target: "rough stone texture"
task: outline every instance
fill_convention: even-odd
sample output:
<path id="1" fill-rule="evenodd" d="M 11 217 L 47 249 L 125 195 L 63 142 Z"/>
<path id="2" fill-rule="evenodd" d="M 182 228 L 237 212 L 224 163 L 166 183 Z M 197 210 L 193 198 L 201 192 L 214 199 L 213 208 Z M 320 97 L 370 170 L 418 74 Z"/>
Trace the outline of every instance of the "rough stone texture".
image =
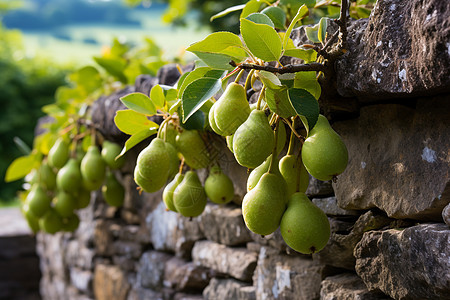
<path id="1" fill-rule="evenodd" d="M 252 240 L 250 233 L 245 224 L 242 215 L 242 210 L 234 205 L 225 206 L 221 206 L 214 204 L 208 204 L 201 216 L 201 228 L 207 239 L 218 243 L 230 246 L 240 245 Z"/>
<path id="2" fill-rule="evenodd" d="M 200 241 L 196 242 L 192 251 L 192 256 L 194 263 L 210 268 L 218 272 L 226 274 L 243 281 L 251 281 L 253 272 L 256 266 L 257 258 L 257 254 L 244 248 L 231 248 L 209 241 Z"/>
<path id="3" fill-rule="evenodd" d="M 357 245 L 354 252 L 356 259 L 356 270 L 370 291 L 377 288 L 395 299 L 447 299 L 450 294 L 450 230 L 447 225 L 440 223 L 436 224 L 422 224 L 401 230 L 393 229 L 382 231 L 373 231 L 365 233 L 362 240 Z"/>
<path id="4" fill-rule="evenodd" d="M 450 58 L 448 41 L 450 40 L 450 6 L 448 1 L 435 0 L 427 1 L 417 0 L 413 1 L 392 0 L 388 1 L 377 1 L 369 19 L 356 22 L 349 30 L 348 52 L 336 63 L 338 92 L 344 97 L 358 96 L 359 101 L 379 101 L 383 99 L 417 95 L 422 94 L 430 95 L 450 91 Z"/>
<path id="5" fill-rule="evenodd" d="M 70 271 L 70 281 L 76 289 L 83 292 L 87 294 L 91 293 L 92 289 L 93 274 L 90 270 L 88 271 L 84 271 L 80 269 L 76 268 L 71 268 Z"/>
<path id="6" fill-rule="evenodd" d="M 145 288 L 149 288 L 156 289 L 159 287 L 161 287 L 164 279 L 164 271 L 166 262 L 172 257 L 167 254 L 161 252 L 153 251 L 148 251 L 143 254 L 139 262 L 139 268 L 137 274 L 137 280 L 140 286 Z"/>
<path id="7" fill-rule="evenodd" d="M 164 270 L 164 286 L 171 288 L 177 291 L 198 290 L 200 291 L 206 287 L 214 273 L 213 271 L 207 268 L 197 265 L 192 262 L 188 262 L 182 259 L 174 257 L 166 262 Z"/>
<path id="8" fill-rule="evenodd" d="M 240 298 L 240 290 L 248 286 L 248 284 L 232 279 L 221 279 L 213 278 L 203 292 L 203 297 L 205 300 L 228 299 L 245 300 L 242 298 Z"/>
<path id="9" fill-rule="evenodd" d="M 350 270 L 354 270 L 355 266 L 355 258 L 353 254 L 353 250 L 358 242 L 360 241 L 364 233 L 368 230 L 377 229 L 389 224 L 390 220 L 383 216 L 376 216 L 370 211 L 362 215 L 358 219 L 353 225 L 350 232 L 347 233 L 345 227 L 343 228 L 342 224 L 336 224 L 336 221 L 332 220 L 331 224 L 336 226 L 334 229 L 332 225 L 332 232 L 328 244 L 319 252 L 314 254 L 313 258 L 321 262 L 321 263 L 336 267 Z"/>
<path id="10" fill-rule="evenodd" d="M 348 210 L 340 208 L 337 204 L 337 202 L 336 197 L 332 196 L 334 197 L 320 198 L 316 198 L 312 199 L 312 202 L 322 210 L 326 214 L 330 216 L 356 216 L 360 214 L 357 211 L 353 210 Z"/>
<path id="11" fill-rule="evenodd" d="M 449 226 L 450 226 L 450 204 L 449 204 L 443 209 L 442 213 L 442 217 L 445 223 Z"/>
<path id="12" fill-rule="evenodd" d="M 127 295 L 130 288 L 130 285 L 127 280 L 124 273 L 116 266 L 110 266 L 100 264 L 96 266 L 94 274 L 94 284 L 93 282 L 94 289 L 95 299 L 100 300 L 110 300 L 112 299 L 123 300 L 127 299 Z"/>
<path id="13" fill-rule="evenodd" d="M 334 123 L 333 127 L 342 137 L 348 148 L 349 154 L 349 163 L 346 170 L 339 176 L 334 188 L 339 206 L 346 209 L 366 209 L 377 207 L 385 211 L 390 217 L 399 218 L 409 218 L 423 220 L 442 220 L 441 211 L 450 201 L 450 155 L 448 151 L 450 147 L 450 120 L 449 116 L 450 104 L 447 97 L 437 97 L 433 98 L 418 99 L 415 109 L 395 104 L 378 105 L 361 108 L 361 114 L 358 119 Z"/>
<path id="14" fill-rule="evenodd" d="M 331 181 L 321 181 L 311 176 L 310 177 L 309 184 L 307 189 L 305 193 L 308 197 L 321 197 L 333 195 L 334 193 Z"/>
<path id="15" fill-rule="evenodd" d="M 356 274 L 348 273 L 344 273 L 337 275 L 328 277 L 323 280 L 321 285 L 320 296 L 321 300 L 382 300 L 393 299 L 378 291 L 369 291 L 362 280 Z"/>
<path id="16" fill-rule="evenodd" d="M 254 285 L 256 288 L 256 298 L 261 300 L 270 299 L 292 299 L 305 300 L 318 299 L 320 292 L 320 282 L 325 276 L 329 275 L 330 269 L 308 258 L 301 256 L 292 256 L 280 254 L 274 249 L 267 247 L 262 247 L 259 254 L 258 263 L 253 278 Z"/>

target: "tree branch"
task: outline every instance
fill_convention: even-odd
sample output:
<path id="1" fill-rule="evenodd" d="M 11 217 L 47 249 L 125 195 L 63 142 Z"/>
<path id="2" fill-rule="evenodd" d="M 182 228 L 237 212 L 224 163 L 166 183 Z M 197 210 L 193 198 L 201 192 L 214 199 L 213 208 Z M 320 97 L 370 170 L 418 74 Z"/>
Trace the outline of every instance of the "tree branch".
<path id="1" fill-rule="evenodd" d="M 348 0 L 342 0 L 341 3 L 340 15 L 339 19 L 334 20 L 338 24 L 339 28 L 340 48 L 342 49 L 346 49 L 347 45 L 347 37 L 348 33 L 347 29 L 348 9 Z"/>
<path id="2" fill-rule="evenodd" d="M 302 64 L 294 65 L 289 64 L 283 67 L 275 67 L 266 65 L 264 66 L 253 64 L 247 63 L 237 64 L 233 61 L 229 61 L 231 66 L 246 70 L 252 70 L 250 69 L 268 71 L 268 72 L 281 74 L 290 73 L 294 73 L 302 71 L 326 71 L 326 67 L 323 64 L 319 63 Z"/>

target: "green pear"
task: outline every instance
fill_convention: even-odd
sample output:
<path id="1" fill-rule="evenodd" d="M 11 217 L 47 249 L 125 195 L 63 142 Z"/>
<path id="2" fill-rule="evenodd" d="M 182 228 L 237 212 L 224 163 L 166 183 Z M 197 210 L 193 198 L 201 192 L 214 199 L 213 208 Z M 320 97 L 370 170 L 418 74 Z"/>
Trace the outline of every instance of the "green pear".
<path id="1" fill-rule="evenodd" d="M 79 226 L 80 220 L 77 214 L 75 213 L 74 213 L 69 216 L 63 219 L 63 221 L 62 230 L 66 232 L 74 232 Z"/>
<path id="2" fill-rule="evenodd" d="M 216 106 L 217 100 L 212 106 L 208 114 L 208 118 L 209 124 L 212 130 L 219 135 L 224 135 L 222 131 L 218 128 L 216 123 L 215 120 L 214 110 Z"/>
<path id="3" fill-rule="evenodd" d="M 274 147 L 274 135 L 264 111 L 253 110 L 248 118 L 236 131 L 233 138 L 233 153 L 238 163 L 243 166 L 249 168 L 255 168 L 261 164 L 270 154 Z"/>
<path id="4" fill-rule="evenodd" d="M 46 213 L 39 221 L 40 228 L 47 233 L 52 234 L 53 234 L 63 229 L 63 218 L 57 213 L 55 209 L 51 208 L 46 212 Z"/>
<path id="5" fill-rule="evenodd" d="M 125 156 L 117 157 L 121 152 L 123 148 L 119 145 L 115 143 L 105 140 L 103 143 L 102 147 L 101 156 L 102 158 L 109 168 L 114 169 L 119 169 L 124 165 L 125 161 L 126 161 Z"/>
<path id="6" fill-rule="evenodd" d="M 51 148 L 49 151 L 48 156 L 48 161 L 49 165 L 58 169 L 62 168 L 65 165 L 69 158 L 69 146 L 65 141 L 63 138 L 58 138 L 55 143 Z"/>
<path id="7" fill-rule="evenodd" d="M 155 137 L 146 148 L 142 150 L 138 156 L 136 166 L 134 172 L 134 178 L 136 183 L 145 191 L 150 193 L 155 192 L 164 186 L 168 179 L 170 167 L 170 158 L 165 146 L 166 144 L 162 139 Z"/>
<path id="8" fill-rule="evenodd" d="M 280 161 L 279 166 L 279 170 L 281 174 L 285 180 L 287 185 L 287 193 L 288 197 L 289 197 L 296 192 L 305 192 L 308 187 L 309 183 L 309 176 L 299 156 L 295 155 L 285 155 Z"/>
<path id="9" fill-rule="evenodd" d="M 107 204 L 117 207 L 122 206 L 124 202 L 125 192 L 125 190 L 121 183 L 119 182 L 113 172 L 108 172 L 105 183 L 102 187 L 102 193 L 103 197 Z"/>
<path id="10" fill-rule="evenodd" d="M 169 170 L 169 174 L 168 178 L 171 179 L 177 174 L 179 170 L 180 162 L 176 148 L 170 143 L 166 142 L 165 144 L 166 150 L 168 154 L 170 163 Z"/>
<path id="11" fill-rule="evenodd" d="M 69 193 L 75 194 L 79 190 L 82 185 L 82 176 L 80 170 L 79 165 L 76 159 L 72 158 L 66 163 L 66 165 L 60 169 L 57 175 L 57 184 L 58 188 L 63 190 Z"/>
<path id="12" fill-rule="evenodd" d="M 327 181 L 340 174 L 345 170 L 348 162 L 348 152 L 346 147 L 340 136 L 332 129 L 327 119 L 323 115 L 319 115 L 318 121 L 309 134 L 302 147 L 302 160 L 308 172 L 315 178 L 323 181 Z"/>
<path id="13" fill-rule="evenodd" d="M 84 182 L 86 182 L 85 187 L 91 190 L 96 190 L 100 188 L 103 183 L 105 177 L 106 169 L 106 165 L 97 146 L 91 145 L 88 149 L 86 155 L 82 158 L 80 169 L 82 177 Z"/>
<path id="14" fill-rule="evenodd" d="M 70 194 L 63 191 L 59 191 L 56 197 L 55 196 L 54 208 L 60 216 L 65 217 L 72 215 L 77 206 L 77 200 Z"/>
<path id="15" fill-rule="evenodd" d="M 188 171 L 173 193 L 173 202 L 176 209 L 180 214 L 186 217 L 196 217 L 202 213 L 206 205 L 207 201 L 207 197 L 204 189 L 199 179 L 197 174 L 193 171 Z"/>
<path id="16" fill-rule="evenodd" d="M 34 184 L 26 198 L 26 203 L 28 204 L 29 212 L 35 216 L 33 217 L 39 218 L 43 216 L 50 208 L 51 204 L 51 199 L 46 193 L 44 189 L 38 184 Z"/>
<path id="17" fill-rule="evenodd" d="M 178 173 L 177 173 L 172 181 L 166 185 L 165 189 L 164 189 L 162 197 L 167 209 L 172 211 L 177 212 L 177 210 L 174 204 L 173 199 L 173 194 L 177 186 L 180 184 L 184 177 L 184 174 Z"/>
<path id="18" fill-rule="evenodd" d="M 287 245 L 296 251 L 305 254 L 309 254 L 317 252 L 324 248 L 328 241 L 330 236 L 330 225 L 327 217 L 323 211 L 310 201 L 304 193 L 299 192 L 292 195 L 288 203 L 288 206 L 281 220 L 280 229 L 283 238 Z"/>
<path id="19" fill-rule="evenodd" d="M 184 130 L 180 133 L 179 133 L 176 139 L 176 143 L 177 149 L 183 156 L 187 165 L 194 169 L 199 169 L 207 167 L 212 161 L 208 148 L 200 134 L 197 130 Z"/>
<path id="20" fill-rule="evenodd" d="M 229 150 L 233 153 L 233 139 L 234 135 L 229 135 L 231 136 L 226 136 L 226 143 Z"/>
<path id="21" fill-rule="evenodd" d="M 278 227 L 286 207 L 286 194 L 285 187 L 279 183 L 284 180 L 280 174 L 272 173 L 265 173 L 261 178 L 256 186 L 244 196 L 242 204 L 242 212 L 246 226 L 254 233 L 262 235 L 267 235 L 273 233 Z"/>
<path id="22" fill-rule="evenodd" d="M 287 138 L 286 134 L 286 130 L 285 126 L 283 122 L 280 122 L 278 126 L 277 137 L 277 146 L 276 151 L 277 155 L 284 149 L 286 142 Z"/>
<path id="23" fill-rule="evenodd" d="M 90 201 L 91 191 L 81 187 L 77 194 L 76 199 L 77 204 L 76 205 L 76 209 L 81 209 L 85 208 L 89 205 Z"/>
<path id="24" fill-rule="evenodd" d="M 161 133 L 160 137 L 166 142 L 171 144 L 171 145 L 175 147 L 176 145 L 176 137 L 178 133 L 178 132 L 175 126 L 172 122 L 168 122 L 162 129 L 161 127 Z"/>
<path id="25" fill-rule="evenodd" d="M 47 190 L 54 190 L 56 187 L 56 174 L 48 163 L 44 161 L 41 165 L 39 169 L 39 173 L 40 181 L 41 185 Z"/>
<path id="26" fill-rule="evenodd" d="M 225 204 L 231 201 L 234 197 L 234 187 L 233 183 L 229 177 L 224 173 L 222 171 L 219 166 L 215 166 L 211 168 L 209 175 L 206 180 L 204 186 L 205 191 L 208 198 L 213 202 L 219 204 Z"/>
<path id="27" fill-rule="evenodd" d="M 39 219 L 33 215 L 29 208 L 29 204 L 25 202 L 22 207 L 22 209 L 21 209 L 26 221 L 27 221 L 29 228 L 34 232 L 32 233 L 37 233 L 40 229 L 39 223 Z"/>
<path id="28" fill-rule="evenodd" d="M 224 92 L 215 104 L 214 113 L 214 118 L 215 124 L 224 137 L 233 134 L 237 129 L 248 117 L 250 113 L 250 107 L 247 99 L 245 90 L 242 85 L 233 82 L 227 86 Z"/>
<path id="29" fill-rule="evenodd" d="M 251 190 L 256 186 L 260 179 L 262 175 L 268 171 L 269 169 L 272 158 L 272 155 L 268 155 L 270 156 L 260 165 L 251 171 L 251 172 L 247 180 L 247 192 Z"/>

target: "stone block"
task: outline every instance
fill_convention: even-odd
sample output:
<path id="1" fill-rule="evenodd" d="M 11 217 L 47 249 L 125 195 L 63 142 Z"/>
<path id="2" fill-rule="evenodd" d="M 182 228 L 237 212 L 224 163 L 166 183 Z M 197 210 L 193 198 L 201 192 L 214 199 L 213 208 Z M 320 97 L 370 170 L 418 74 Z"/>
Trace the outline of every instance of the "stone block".
<path id="1" fill-rule="evenodd" d="M 73 286 L 79 291 L 86 294 L 92 294 L 93 292 L 92 288 L 93 274 L 91 271 L 84 271 L 80 269 L 76 268 L 71 268 L 70 271 L 70 281 Z"/>
<path id="2" fill-rule="evenodd" d="M 154 300 L 163 300 L 163 294 L 159 292 L 148 289 L 142 288 L 134 288 L 129 292 L 127 300 Z"/>
<path id="3" fill-rule="evenodd" d="M 66 264 L 70 267 L 76 267 L 87 270 L 92 270 L 94 267 L 93 263 L 93 259 L 96 254 L 93 248 L 92 249 L 81 246 L 78 240 L 72 240 L 68 242 L 67 247 L 65 253 L 65 260 Z"/>
<path id="4" fill-rule="evenodd" d="M 141 244 L 137 242 L 128 241 L 116 240 L 118 241 L 114 241 L 112 245 L 114 254 L 117 255 L 123 256 L 127 258 L 130 258 L 137 259 L 141 256 L 142 252 L 142 246 Z"/>
<path id="5" fill-rule="evenodd" d="M 384 294 L 379 291 L 369 291 L 362 280 L 356 274 L 350 273 L 344 273 L 325 278 L 321 283 L 320 298 L 322 300 L 387 300 L 391 298 Z"/>
<path id="6" fill-rule="evenodd" d="M 332 196 L 334 193 L 331 181 L 321 181 L 311 176 L 310 175 L 309 183 L 308 187 L 305 193 L 307 196 L 311 198 L 320 197 Z"/>
<path id="7" fill-rule="evenodd" d="M 242 215 L 242 210 L 233 204 L 222 206 L 215 204 L 208 204 L 201 216 L 201 228 L 204 234 L 207 239 L 225 245 L 232 246 L 244 244 L 252 240 L 250 233 L 245 224 Z"/>
<path id="8" fill-rule="evenodd" d="M 118 266 L 112 266 L 99 264 L 95 268 L 93 285 L 94 291 L 95 299 L 100 300 L 108 300 L 112 299 L 119 300 L 123 300 L 127 299 L 127 296 L 130 289 L 130 286 L 124 273 Z"/>
<path id="9" fill-rule="evenodd" d="M 205 300 L 228 299 L 235 299 L 240 300 L 239 296 L 241 288 L 248 286 L 248 284 L 243 282 L 238 281 L 234 279 L 221 279 L 213 278 L 203 292 L 203 297 Z"/>
<path id="10" fill-rule="evenodd" d="M 450 203 L 446 205 L 442 212 L 442 217 L 445 223 L 449 226 L 450 226 Z"/>
<path id="11" fill-rule="evenodd" d="M 340 208 L 361 210 L 376 207 L 386 212 L 390 217 L 402 219 L 408 218 L 419 220 L 442 220 L 441 212 L 450 201 L 450 163 L 448 151 L 450 147 L 450 119 L 448 115 L 450 104 L 447 97 L 417 99 L 416 109 L 396 104 L 388 104 L 363 107 L 359 119 L 333 123 L 333 128 L 341 135 L 349 150 L 349 163 L 346 170 L 339 176 L 334 188 Z"/>
<path id="12" fill-rule="evenodd" d="M 324 213 L 330 216 L 357 216 L 359 215 L 358 211 L 353 210 L 349 210 L 343 209 L 338 206 L 336 197 L 332 196 L 334 197 L 320 198 L 313 198 L 312 201 L 315 205 L 319 207 Z"/>
<path id="13" fill-rule="evenodd" d="M 208 268 L 194 264 L 193 262 L 188 262 L 182 259 L 175 257 L 173 257 L 166 262 L 164 270 L 164 286 L 171 288 L 177 291 L 182 291 L 203 290 L 208 284 L 210 280 L 214 275 L 214 271 Z"/>
<path id="14" fill-rule="evenodd" d="M 258 259 L 258 263 L 253 278 L 253 282 L 256 289 L 256 299 L 283 299 L 287 300 L 292 299 L 305 300 L 318 299 L 320 292 L 320 284 L 323 278 L 330 275 L 331 269 L 306 257 L 281 254 L 276 250 L 268 247 L 262 247 Z"/>
<path id="15" fill-rule="evenodd" d="M 214 270 L 220 273 L 226 274 L 242 281 L 250 282 L 252 277 L 253 272 L 256 266 L 257 258 L 257 254 L 244 248 L 232 248 L 209 241 L 199 241 L 196 242 L 192 251 L 192 256 L 194 263 Z"/>
<path id="16" fill-rule="evenodd" d="M 354 252 L 356 259 L 356 271 L 370 291 L 378 289 L 395 299 L 447 299 L 450 294 L 450 230 L 446 224 L 440 223 L 431 223 L 429 224 L 422 224 L 401 230 L 393 229 L 378 231 L 370 231 L 365 233 L 362 239 L 357 245 Z"/>
<path id="17" fill-rule="evenodd" d="M 140 287 L 153 289 L 156 290 L 162 287 L 164 278 L 164 272 L 166 263 L 172 256 L 162 252 L 154 251 L 150 251 L 143 253 L 139 262 L 139 267 L 137 273 L 137 281 Z"/>
<path id="18" fill-rule="evenodd" d="M 114 241 L 114 238 L 110 229 L 115 224 L 111 221 L 104 220 L 99 218 L 96 222 L 94 234 L 95 250 L 98 255 L 106 256 L 110 256 L 114 254 L 114 250 L 112 246 Z"/>

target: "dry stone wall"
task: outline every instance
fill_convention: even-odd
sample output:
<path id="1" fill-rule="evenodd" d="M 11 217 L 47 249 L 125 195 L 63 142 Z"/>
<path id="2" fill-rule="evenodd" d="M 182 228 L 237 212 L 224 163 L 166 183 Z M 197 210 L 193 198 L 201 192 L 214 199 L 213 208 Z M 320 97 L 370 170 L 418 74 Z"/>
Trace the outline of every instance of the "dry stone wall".
<path id="1" fill-rule="evenodd" d="M 263 238 L 250 232 L 243 221 L 239 204 L 245 192 L 247 170 L 237 165 L 222 139 L 221 166 L 234 182 L 236 191 L 235 202 L 224 206 L 209 203 L 201 216 L 190 220 L 165 209 L 160 192 L 139 195 L 132 177 L 136 155 L 149 141 L 144 142 L 131 152 L 126 166 L 117 174 L 126 188 L 125 205 L 119 209 L 107 206 L 98 191 L 92 193 L 91 205 L 81 212 L 81 227 L 73 234 L 38 235 L 38 249 L 42 268 L 41 292 L 44 299 L 115 299 L 119 300 L 164 299 L 188 300 L 203 299 L 305 299 L 447 299 L 450 292 L 450 96 L 449 5 L 445 0 L 394 1 L 378 1 L 370 19 L 353 22 L 350 28 L 350 50 L 336 64 L 338 93 L 331 99 L 320 99 L 324 112 L 335 121 L 332 125 L 342 136 L 348 147 L 350 159 L 348 169 L 333 183 L 311 179 L 307 194 L 329 217 L 332 233 L 328 245 L 320 252 L 311 256 L 301 255 L 287 247 L 278 231 Z M 148 94 L 154 84 L 174 84 L 178 75 L 176 68 L 169 65 L 161 69 L 157 77 L 141 76 L 135 85 L 115 94 L 99 99 L 93 107 L 94 121 L 100 125 L 107 139 L 122 142 L 127 138 L 113 126 L 114 112 L 122 107 L 118 97 L 134 91 Z M 302 39 L 300 29 L 292 34 L 297 41 Z M 207 173 L 199 172 L 203 181 Z"/>

